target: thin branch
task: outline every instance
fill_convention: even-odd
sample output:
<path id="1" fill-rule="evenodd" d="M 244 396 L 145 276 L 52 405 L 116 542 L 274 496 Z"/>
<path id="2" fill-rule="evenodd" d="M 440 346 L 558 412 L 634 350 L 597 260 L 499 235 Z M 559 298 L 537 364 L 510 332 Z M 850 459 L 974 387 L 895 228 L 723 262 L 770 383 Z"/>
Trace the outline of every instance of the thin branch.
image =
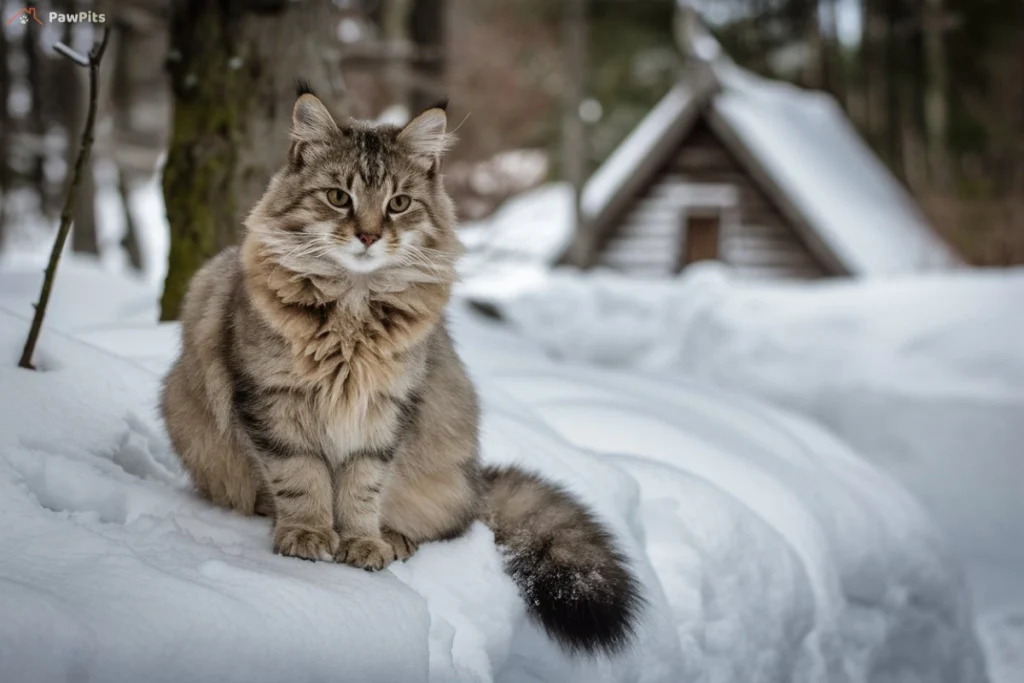
<path id="1" fill-rule="evenodd" d="M 62 253 L 70 230 L 83 170 L 88 162 L 94 139 L 94 129 L 97 109 L 99 66 L 107 46 L 111 29 L 105 27 L 100 42 L 94 45 L 87 58 L 87 65 L 89 69 L 89 104 L 78 154 L 73 169 L 70 183 L 61 214 L 59 230 L 49 258 L 42 286 L 39 302 L 36 306 L 30 330 L 19 364 L 24 369 L 35 369 L 32 360 L 49 300 L 60 257 Z M 58 51 L 77 63 L 81 63 L 77 57 L 82 57 L 69 48 Z"/>
<path id="2" fill-rule="evenodd" d="M 89 67 L 90 65 L 89 57 L 75 50 L 64 43 L 59 41 L 54 44 L 54 50 L 81 66 L 85 67 Z"/>

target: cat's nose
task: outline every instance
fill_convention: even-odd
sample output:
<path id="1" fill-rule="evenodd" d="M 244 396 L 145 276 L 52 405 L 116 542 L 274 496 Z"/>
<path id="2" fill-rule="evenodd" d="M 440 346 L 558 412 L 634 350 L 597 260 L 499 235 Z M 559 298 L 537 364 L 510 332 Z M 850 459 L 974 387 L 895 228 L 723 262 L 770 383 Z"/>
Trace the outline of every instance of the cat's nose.
<path id="1" fill-rule="evenodd" d="M 380 235 L 368 233 L 358 233 L 357 237 L 366 247 L 370 247 L 373 244 L 380 239 Z"/>

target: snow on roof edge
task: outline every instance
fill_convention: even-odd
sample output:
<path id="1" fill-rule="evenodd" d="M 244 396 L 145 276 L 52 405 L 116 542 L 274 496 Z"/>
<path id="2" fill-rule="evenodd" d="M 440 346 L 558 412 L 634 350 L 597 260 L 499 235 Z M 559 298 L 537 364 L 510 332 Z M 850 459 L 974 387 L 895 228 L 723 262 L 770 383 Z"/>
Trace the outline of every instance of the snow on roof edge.
<path id="1" fill-rule="evenodd" d="M 665 138 L 685 113 L 698 94 L 691 84 L 680 81 L 670 89 L 632 132 L 615 149 L 585 184 L 581 201 L 584 214 L 590 218 L 600 216 L 608 207 L 616 195 L 651 154 L 663 143 Z"/>
<path id="2" fill-rule="evenodd" d="M 803 89 L 788 83 L 767 79 L 723 59 L 712 65 L 717 79 L 722 85 L 721 96 L 714 100 L 714 111 L 733 132 L 746 151 L 753 156 L 827 248 L 854 275 L 885 274 L 952 266 L 962 263 L 944 240 L 938 236 L 911 195 L 869 147 L 833 98 L 825 93 Z M 885 234 L 879 231 L 878 223 L 865 221 L 854 226 L 844 222 L 839 203 L 826 206 L 825 193 L 801 180 L 799 169 L 792 168 L 799 160 L 796 144 L 785 154 L 771 153 L 772 140 L 786 131 L 772 130 L 772 114 L 776 114 L 775 123 L 784 126 L 801 125 L 788 116 L 779 116 L 776 107 L 792 108 L 791 113 L 822 122 L 836 136 L 832 144 L 846 146 L 844 158 L 847 180 L 833 188 L 835 194 L 861 193 L 890 228 Z M 810 126 L 800 129 L 800 137 L 814 135 Z M 749 103 L 747 116 L 740 111 L 741 102 Z M 894 248 L 883 250 L 878 249 L 881 240 Z"/>

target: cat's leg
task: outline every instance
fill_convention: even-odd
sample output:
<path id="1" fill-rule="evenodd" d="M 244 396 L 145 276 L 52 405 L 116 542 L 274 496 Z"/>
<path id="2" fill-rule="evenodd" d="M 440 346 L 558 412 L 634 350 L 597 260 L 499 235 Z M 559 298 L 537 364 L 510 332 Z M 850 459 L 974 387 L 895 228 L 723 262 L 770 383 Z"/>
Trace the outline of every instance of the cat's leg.
<path id="1" fill-rule="evenodd" d="M 189 383 L 180 360 L 167 376 L 162 397 L 162 408 L 168 433 L 181 462 L 199 493 L 215 504 L 249 515 L 259 512 L 259 499 L 262 494 L 262 478 L 255 462 L 235 434 L 222 428 L 209 407 L 212 403 Z"/>
<path id="2" fill-rule="evenodd" d="M 310 455 L 294 455 L 289 457 L 265 457 L 263 461 L 268 490 L 272 497 L 275 515 L 274 534 L 274 551 L 280 554 L 311 560 L 331 560 L 338 549 L 340 539 L 333 527 L 333 498 L 331 474 L 326 463 L 320 458 Z"/>
<path id="3" fill-rule="evenodd" d="M 381 520 L 384 536 L 392 544 L 399 559 L 404 559 L 413 554 L 421 543 L 458 537 L 465 532 L 477 516 L 479 501 L 475 460 L 460 463 L 453 462 L 428 473 L 400 462 L 386 488 Z"/>
<path id="4" fill-rule="evenodd" d="M 380 523 L 381 493 L 391 467 L 381 457 L 359 454 L 351 457 L 340 464 L 335 473 L 335 523 L 341 536 L 340 548 L 335 558 L 340 562 L 370 571 L 376 571 L 382 569 L 395 560 L 396 556 L 393 546 L 382 537 Z"/>

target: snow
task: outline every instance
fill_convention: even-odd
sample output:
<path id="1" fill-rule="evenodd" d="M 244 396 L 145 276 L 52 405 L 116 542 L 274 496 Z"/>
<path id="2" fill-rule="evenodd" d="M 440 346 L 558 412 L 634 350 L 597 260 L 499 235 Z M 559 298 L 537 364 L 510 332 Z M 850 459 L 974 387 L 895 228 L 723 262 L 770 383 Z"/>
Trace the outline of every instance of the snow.
<path id="1" fill-rule="evenodd" d="M 855 275 L 879 275 L 940 268 L 953 262 L 952 254 L 939 240 L 911 198 L 859 136 L 836 102 L 826 95 L 763 79 L 728 62 L 715 67 L 723 89 L 713 100 L 713 110 L 757 160 L 843 264 Z"/>
<path id="2" fill-rule="evenodd" d="M 468 251 L 458 266 L 464 278 L 487 288 L 486 297 L 500 296 L 511 288 L 517 289 L 531 282 L 541 283 L 545 280 L 549 266 L 555 263 L 570 244 L 572 237 L 573 192 L 570 183 L 547 184 L 507 200 L 494 214 L 484 221 L 464 224 L 459 230 L 459 236 Z"/>
<path id="3" fill-rule="evenodd" d="M 1024 499 L 1020 496 L 1024 473 L 1020 416 L 1024 411 L 1024 317 L 1019 306 L 1024 294 L 1024 270 L 965 271 L 884 279 L 825 281 L 815 284 L 756 284 L 732 279 L 726 267 L 710 264 L 690 268 L 676 280 L 638 281 L 607 272 L 558 271 L 512 290 L 471 282 L 468 288 L 478 299 L 498 290 L 505 298 L 490 299 L 522 334 L 559 359 L 628 369 L 685 385 L 698 380 L 796 411 L 824 425 L 912 491 L 938 523 L 966 568 L 986 646 L 992 655 L 994 681 L 1020 681 L 1024 644 Z"/>
<path id="4" fill-rule="evenodd" d="M 902 488 L 810 421 L 693 380 L 632 375 L 552 361 L 538 345 L 474 318 L 457 302 L 452 311 L 453 333 L 482 394 L 482 453 L 488 462 L 520 462 L 571 488 L 608 524 L 633 562 L 648 601 L 635 647 L 615 658 L 569 659 L 529 621 L 486 528 L 478 523 L 464 539 L 424 546 L 409 562 L 372 575 L 340 565 L 303 562 L 271 554 L 268 520 L 244 518 L 212 507 L 189 491 L 154 409 L 160 373 L 173 352 L 174 326 L 155 326 L 136 285 L 80 264 L 63 270 L 51 327 L 43 334 L 38 374 L 13 367 L 27 323 L 27 276 L 0 271 L 0 417 L 0 605 L 0 680 L 206 681 L 320 680 L 495 681 L 943 682 L 972 683 L 986 680 L 961 575 L 927 516 Z"/>
<path id="5" fill-rule="evenodd" d="M 47 320 L 48 326 L 62 331 L 76 333 L 109 326 L 109 321 L 116 321 L 121 325 L 153 325 L 158 317 L 158 289 L 128 274 L 114 276 L 102 269 L 95 258 L 80 254 L 66 253 L 61 258 L 51 292 Z M 38 300 L 45 263 L 33 260 L 3 266 L 0 282 L 0 305 L 17 314 L 30 318 L 34 311 L 34 303 Z"/>
<path id="6" fill-rule="evenodd" d="M 169 245 L 169 232 L 161 186 L 161 173 L 157 172 L 147 179 L 131 183 L 128 193 L 128 209 L 136 227 L 141 259 L 141 278 L 152 287 L 162 287 L 166 274 Z M 50 220 L 41 214 L 38 197 L 32 192 L 22 189 L 7 193 L 4 198 L 13 218 L 5 229 L 9 231 L 0 258 L 0 268 L 23 270 L 29 267 L 45 268 L 59 224 L 57 219 Z M 127 226 L 125 215 L 126 208 L 117 186 L 117 168 L 108 158 L 94 161 L 96 188 L 97 243 L 100 259 L 108 269 L 133 277 L 126 253 L 121 246 Z M 70 239 L 61 262 L 79 256 L 71 251 Z M 162 168 L 162 157 L 158 165 Z"/>
<path id="7" fill-rule="evenodd" d="M 485 247 L 487 256 L 500 255 L 549 264 L 554 263 L 571 241 L 572 189 L 568 182 L 546 184 L 507 200 L 487 221 L 463 224 L 459 230 L 460 236 L 471 249 Z M 469 269 L 474 264 L 471 254 Z"/>

